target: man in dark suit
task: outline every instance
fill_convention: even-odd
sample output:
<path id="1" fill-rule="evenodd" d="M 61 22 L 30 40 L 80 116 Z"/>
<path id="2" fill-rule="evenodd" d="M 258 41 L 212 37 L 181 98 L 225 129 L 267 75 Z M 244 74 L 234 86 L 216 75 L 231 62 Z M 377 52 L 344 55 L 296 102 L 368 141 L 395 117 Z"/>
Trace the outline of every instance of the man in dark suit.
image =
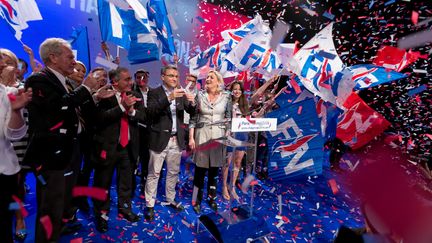
<path id="1" fill-rule="evenodd" d="M 145 111 L 139 99 L 134 96 L 131 91 L 133 81 L 128 69 L 120 67 L 114 70 L 111 70 L 109 76 L 111 77 L 112 87 L 116 92 L 115 96 L 100 101 L 97 106 L 97 122 L 94 140 L 94 146 L 93 159 L 95 168 L 94 181 L 94 187 L 102 188 L 106 189 L 109 193 L 114 170 L 117 169 L 118 214 L 131 222 L 136 222 L 141 218 L 132 212 L 131 197 L 133 170 L 133 165 L 136 161 L 138 156 L 138 146 L 139 139 L 138 122 L 145 122 L 146 118 Z M 97 231 L 104 232 L 108 231 L 107 217 L 110 207 L 110 198 L 104 201 L 93 199 L 96 222 Z"/>
<path id="2" fill-rule="evenodd" d="M 140 196 L 144 196 L 144 191 L 148 172 L 149 152 L 148 135 L 149 137 L 149 126 L 148 122 L 146 123 L 138 123 L 139 127 L 139 163 L 141 164 L 140 183 L 139 190 L 140 188 Z M 143 69 L 140 69 L 135 72 L 134 77 L 135 81 L 133 90 L 141 101 L 142 105 L 147 109 L 147 101 L 148 93 L 150 89 L 148 85 L 149 72 Z M 134 193 L 136 185 L 136 180 L 134 180 L 134 185 L 132 193 Z M 137 168 L 138 166 L 134 167 Z"/>
<path id="3" fill-rule="evenodd" d="M 179 211 L 183 210 L 183 207 L 175 201 L 175 187 L 178 180 L 178 175 L 180 168 L 181 151 L 185 148 L 185 140 L 184 109 L 189 113 L 194 112 L 195 103 L 193 94 L 186 93 L 183 89 L 179 88 L 179 80 L 177 67 L 168 65 L 162 68 L 161 73 L 161 77 L 163 84 L 157 88 L 151 90 L 148 95 L 148 105 L 147 109 L 152 119 L 151 123 L 149 140 L 150 156 L 146 186 L 145 191 L 145 196 L 147 209 L 146 214 L 146 219 L 150 221 L 154 219 L 154 207 L 158 182 L 164 159 L 167 163 L 166 186 L 165 190 L 166 200 L 170 206 Z"/>
<path id="4" fill-rule="evenodd" d="M 59 240 L 63 217 L 67 214 L 68 209 L 72 208 L 71 201 L 72 189 L 76 181 L 76 174 L 73 169 L 79 167 L 79 143 L 77 138 L 82 129 L 76 108 L 87 109 L 94 109 L 95 105 L 92 98 L 92 91 L 98 87 L 97 80 L 89 75 L 81 86 L 74 90 L 70 89 L 69 82 L 66 77 L 73 73 L 75 64 L 74 56 L 69 43 L 61 38 L 48 38 L 40 45 L 40 55 L 46 67 L 40 72 L 29 77 L 26 82 L 26 88 L 32 88 L 33 92 L 32 101 L 28 104 L 29 120 L 29 132 L 30 136 L 28 148 L 23 163 L 31 163 L 36 172 L 37 179 L 37 203 L 36 234 L 36 242 L 55 242 Z M 45 225 L 49 220 L 52 225 L 52 236 L 46 235 Z"/>

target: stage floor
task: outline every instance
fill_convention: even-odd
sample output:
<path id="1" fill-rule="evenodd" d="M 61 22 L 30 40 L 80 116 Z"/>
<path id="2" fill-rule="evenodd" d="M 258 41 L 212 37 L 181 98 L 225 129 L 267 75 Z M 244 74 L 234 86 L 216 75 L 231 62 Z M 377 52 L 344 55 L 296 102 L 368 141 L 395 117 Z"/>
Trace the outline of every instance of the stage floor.
<path id="1" fill-rule="evenodd" d="M 284 184 L 276 183 L 269 180 L 261 181 L 255 188 L 256 197 L 254 201 L 254 212 L 257 217 L 262 217 L 271 233 L 268 238 L 270 242 L 331 242 L 339 226 L 344 225 L 351 227 L 363 227 L 363 222 L 356 200 L 337 182 L 339 192 L 334 194 L 328 180 L 334 179 L 338 182 L 338 174 L 325 169 L 323 175 L 310 177 Z M 133 203 L 134 211 L 141 215 L 142 220 L 136 223 L 131 223 L 117 217 L 116 196 L 115 186 L 111 188 L 111 209 L 109 224 L 109 231 L 101 235 L 95 228 L 93 220 L 93 214 L 78 213 L 79 220 L 83 225 L 82 229 L 73 235 L 63 236 L 60 242 L 194 242 L 216 242 L 208 232 L 197 233 L 196 228 L 198 222 L 197 217 L 190 204 L 192 189 L 192 181 L 181 175 L 181 181 L 178 185 L 178 199 L 185 207 L 185 211 L 178 213 L 159 202 L 164 200 L 164 185 L 159 187 L 158 194 L 158 201 L 155 207 L 155 220 L 151 222 L 144 221 L 144 211 L 145 201 L 139 197 L 137 193 Z M 28 175 L 27 182 L 32 190 L 27 194 L 26 205 L 29 215 L 26 219 L 29 232 L 26 242 L 34 242 L 34 225 L 36 213 L 35 180 L 32 175 Z M 228 209 L 228 203 L 223 200 L 219 189 L 218 195 L 219 213 Z M 244 203 L 249 203 L 250 193 L 244 195 L 240 190 L 236 190 Z M 203 202 L 203 214 L 211 213 L 211 209 Z M 282 205 L 277 201 L 280 194 Z M 278 217 L 280 208 L 283 213 Z M 244 234 L 248 234 L 248 230 L 244 230 Z"/>

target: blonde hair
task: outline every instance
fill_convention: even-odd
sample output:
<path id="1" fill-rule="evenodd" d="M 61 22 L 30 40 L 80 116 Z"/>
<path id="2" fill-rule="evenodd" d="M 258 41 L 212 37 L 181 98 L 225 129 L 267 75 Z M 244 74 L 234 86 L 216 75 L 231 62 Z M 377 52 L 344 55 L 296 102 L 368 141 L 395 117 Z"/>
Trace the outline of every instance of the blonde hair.
<path id="1" fill-rule="evenodd" d="M 14 63 L 15 68 L 19 67 L 18 66 L 18 59 L 16 55 L 11 51 L 7 49 L 3 48 L 2 49 L 1 47 L 0 52 L 3 56 L 7 56 L 7 57 L 11 58 Z"/>
<path id="2" fill-rule="evenodd" d="M 218 87 L 218 92 L 220 92 L 224 91 L 225 87 L 224 82 L 222 75 L 217 71 L 215 70 L 211 70 L 208 72 L 208 76 L 210 73 L 214 73 L 217 78 L 219 84 Z"/>
<path id="3" fill-rule="evenodd" d="M 87 73 L 87 69 L 84 63 L 78 60 L 77 59 L 76 64 L 77 64 L 81 65 L 84 69 L 84 72 Z"/>

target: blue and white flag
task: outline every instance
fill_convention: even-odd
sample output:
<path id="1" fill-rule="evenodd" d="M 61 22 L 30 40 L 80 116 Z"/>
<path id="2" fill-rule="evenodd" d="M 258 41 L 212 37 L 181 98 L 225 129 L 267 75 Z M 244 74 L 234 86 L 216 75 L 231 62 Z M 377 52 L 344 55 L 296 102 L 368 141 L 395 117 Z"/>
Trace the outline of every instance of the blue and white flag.
<path id="1" fill-rule="evenodd" d="M 312 99 L 305 99 L 289 106 L 268 113 L 266 117 L 278 119 L 278 126 L 276 131 L 268 132 L 268 145 L 270 154 L 269 167 L 269 175 L 272 179 L 277 181 L 288 180 L 297 177 L 303 177 L 322 173 L 322 164 L 324 157 L 323 147 L 324 141 L 321 134 L 320 121 L 317 115 L 315 107 L 315 101 Z"/>
<path id="2" fill-rule="evenodd" d="M 221 32 L 221 35 L 224 40 L 230 40 L 235 42 L 236 43 L 240 42 L 245 36 L 255 29 L 256 26 L 259 22 L 260 24 L 263 22 L 262 17 L 258 14 L 255 18 L 251 20 L 239 27 L 240 28 L 227 30 Z"/>
<path id="3" fill-rule="evenodd" d="M 130 33 L 129 26 L 131 21 L 134 17 L 134 14 L 132 8 L 125 10 L 106 0 L 98 0 L 98 13 L 101 33 L 102 41 L 106 42 L 110 42 L 115 44 L 129 51 L 130 43 Z"/>
<path id="4" fill-rule="evenodd" d="M 333 22 L 322 30 L 303 46 L 294 56 L 298 66 L 291 66 L 292 71 L 299 76 L 301 81 L 305 88 L 321 98 L 325 101 L 335 104 L 342 109 L 345 99 L 351 94 L 354 83 L 351 79 L 349 71 L 345 70 L 342 61 L 337 53 L 333 42 L 332 33 Z"/>
<path id="5" fill-rule="evenodd" d="M 39 20 L 43 19 L 41 15 L 35 0 L 0 0 L 0 14 L 3 19 L 7 22 L 11 30 L 15 34 L 16 39 L 21 40 L 22 36 L 22 31 L 28 27 L 27 22 L 32 21 Z"/>
<path id="6" fill-rule="evenodd" d="M 88 38 L 88 36 L 87 27 L 81 27 L 83 28 L 74 29 L 71 35 L 71 39 L 69 40 L 72 47 L 72 49 L 75 55 L 76 60 L 83 62 L 87 69 L 87 70 L 91 70 L 90 53 Z"/>
<path id="7" fill-rule="evenodd" d="M 150 0 L 147 5 L 148 17 L 151 22 L 154 22 L 151 26 L 162 46 L 162 54 L 168 54 L 173 55 L 176 53 L 173 36 L 171 26 L 168 17 L 166 6 L 164 0 Z"/>
<path id="8" fill-rule="evenodd" d="M 352 78 L 355 83 L 354 89 L 357 90 L 365 89 L 389 82 L 395 81 L 407 77 L 405 74 L 394 71 L 387 68 L 371 64 L 358 64 L 360 65 L 355 65 L 348 68 L 352 73 L 353 77 Z"/>
<path id="9" fill-rule="evenodd" d="M 189 73 L 196 75 L 199 79 L 206 78 L 207 73 L 210 69 L 214 69 L 219 70 L 223 77 L 228 77 L 231 72 L 236 72 L 234 65 L 225 59 L 227 54 L 231 51 L 231 47 L 228 41 L 223 41 L 216 44 L 194 57 L 189 60 Z"/>
<path id="10" fill-rule="evenodd" d="M 254 25 L 254 29 L 249 32 L 245 37 L 240 40 L 237 44 L 233 45 L 232 50 L 228 54 L 226 58 L 228 60 L 236 66 L 240 71 L 251 70 L 257 68 L 265 62 L 265 58 L 267 55 L 267 63 L 269 58 L 271 51 L 269 44 L 271 37 L 271 31 L 268 25 L 264 24 L 262 21 Z"/>
<path id="11" fill-rule="evenodd" d="M 120 46 L 128 51 L 128 59 L 131 64 L 142 63 L 160 59 L 160 52 L 159 43 L 154 32 L 151 29 L 146 8 L 137 0 L 120 0 L 116 1 L 98 0 L 98 8 L 101 32 L 103 41 L 108 41 Z"/>

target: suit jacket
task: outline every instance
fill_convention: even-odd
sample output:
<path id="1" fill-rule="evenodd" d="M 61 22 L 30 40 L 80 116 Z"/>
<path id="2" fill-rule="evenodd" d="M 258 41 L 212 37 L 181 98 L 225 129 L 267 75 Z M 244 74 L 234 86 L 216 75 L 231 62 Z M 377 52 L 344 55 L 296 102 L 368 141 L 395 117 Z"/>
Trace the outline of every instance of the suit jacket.
<path id="1" fill-rule="evenodd" d="M 93 158 L 96 163 L 103 164 L 107 162 L 106 158 L 110 158 L 110 154 L 116 150 L 119 145 L 120 127 L 121 119 L 124 113 L 120 107 L 116 97 L 111 97 L 100 101 L 97 106 L 97 116 L 95 129 Z M 136 111 L 135 116 L 128 116 L 129 140 L 128 146 L 130 154 L 130 160 L 134 162 L 138 159 L 139 139 L 138 122 L 146 122 L 146 113 L 143 105 L 139 102 L 137 102 L 134 107 Z M 135 92 L 133 96 L 138 96 Z"/>
<path id="2" fill-rule="evenodd" d="M 150 90 L 148 94 L 147 109 L 151 117 L 150 133 L 149 140 L 149 148 L 158 153 L 163 151 L 168 144 L 172 131 L 172 116 L 170 108 L 170 103 L 163 87 L 159 86 L 160 87 Z M 176 112 L 177 138 L 178 144 L 181 149 L 185 149 L 185 135 L 184 112 L 185 111 L 192 115 L 195 111 L 195 107 L 184 96 L 176 99 Z"/>
<path id="3" fill-rule="evenodd" d="M 148 150 L 148 148 L 150 125 L 151 120 L 147 118 L 145 122 L 138 122 L 139 130 L 139 149 L 140 151 L 144 150 Z M 144 108 L 144 98 L 139 87 L 135 84 L 133 89 L 136 94 L 137 98 L 141 99 L 141 104 Z M 151 89 L 149 86 L 148 91 L 149 93 Z M 148 94 L 147 92 L 147 96 L 148 98 Z"/>
<path id="4" fill-rule="evenodd" d="M 32 75 L 26 81 L 26 88 L 32 88 L 33 93 L 32 100 L 27 106 L 29 115 L 29 132 L 30 136 L 27 151 L 24 159 L 24 163 L 34 166 L 44 165 L 45 168 L 56 169 L 64 169 L 70 162 L 73 140 L 77 138 L 79 120 L 76 112 L 76 108 L 80 107 L 86 110 L 95 110 L 95 105 L 91 93 L 82 85 L 69 94 L 58 78 L 47 67 L 40 72 Z"/>

